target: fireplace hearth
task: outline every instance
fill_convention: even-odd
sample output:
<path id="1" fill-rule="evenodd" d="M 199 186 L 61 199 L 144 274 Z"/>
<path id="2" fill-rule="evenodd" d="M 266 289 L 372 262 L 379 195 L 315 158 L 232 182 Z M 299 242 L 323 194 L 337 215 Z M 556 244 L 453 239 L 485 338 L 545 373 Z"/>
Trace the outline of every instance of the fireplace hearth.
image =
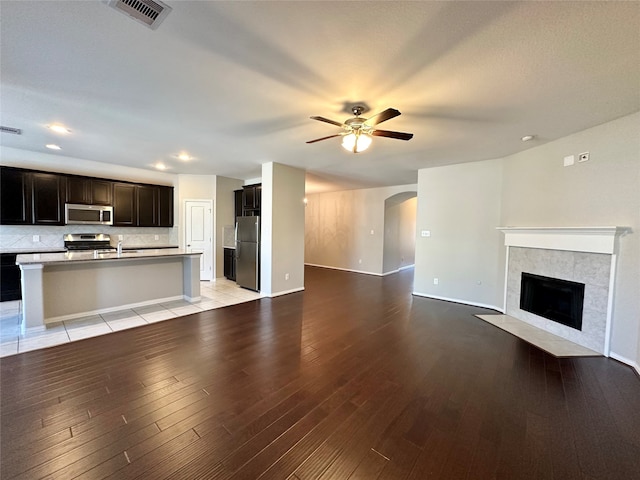
<path id="1" fill-rule="evenodd" d="M 582 319 L 585 287 L 584 283 L 575 282 L 522 272 L 521 280 L 520 309 L 540 316 L 578 330 L 582 330 Z"/>

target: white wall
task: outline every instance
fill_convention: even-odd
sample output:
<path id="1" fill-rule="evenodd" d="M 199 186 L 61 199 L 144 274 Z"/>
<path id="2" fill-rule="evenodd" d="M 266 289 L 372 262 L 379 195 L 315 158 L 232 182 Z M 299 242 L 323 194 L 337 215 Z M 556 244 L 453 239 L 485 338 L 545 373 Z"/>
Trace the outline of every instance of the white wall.
<path id="1" fill-rule="evenodd" d="M 261 236 L 261 292 L 270 296 L 274 296 L 304 289 L 304 261 L 305 209 L 304 205 L 305 181 L 305 174 L 303 170 L 272 162 L 262 165 Z"/>
<path id="2" fill-rule="evenodd" d="M 417 237 L 414 289 L 418 292 L 460 300 L 466 302 L 502 306 L 505 249 L 502 236 L 493 231 L 498 226 L 629 226 L 634 232 L 621 238 L 612 327 L 611 355 L 630 364 L 640 364 L 640 112 L 501 159 L 419 170 L 417 230 L 431 230 L 433 236 L 426 238 Z M 563 167 L 563 157 L 589 151 L 591 160 L 568 167 Z M 480 285 L 473 284 L 484 276 L 489 278 Z M 433 277 L 439 277 L 441 285 L 433 286 Z"/>
<path id="3" fill-rule="evenodd" d="M 305 263 L 380 275 L 383 274 L 384 248 L 385 200 L 394 195 L 405 192 L 416 192 L 416 184 L 408 185 L 311 194 L 307 198 L 305 244 Z"/>
<path id="4" fill-rule="evenodd" d="M 414 288 L 415 294 L 497 308 L 501 308 L 503 302 L 504 262 L 501 233 L 495 230 L 500 222 L 502 165 L 500 160 L 488 161 L 419 170 L 418 189 L 417 228 Z M 422 237 L 420 231 L 430 231 L 430 237 Z"/>
<path id="5" fill-rule="evenodd" d="M 3 146 L 0 151 L 0 165 L 70 174 L 82 175 L 134 182 L 173 186 L 177 188 L 177 175 L 164 172 L 148 170 L 80 159 L 61 155 L 36 152 L 12 148 Z"/>
<path id="6" fill-rule="evenodd" d="M 640 366 L 640 113 L 636 113 L 509 157 L 504 158 L 504 174 L 502 224 L 515 226 L 630 226 L 634 232 L 620 239 L 611 345 L 612 353 Z M 563 167 L 563 157 L 589 151 L 590 161 L 567 167 Z"/>

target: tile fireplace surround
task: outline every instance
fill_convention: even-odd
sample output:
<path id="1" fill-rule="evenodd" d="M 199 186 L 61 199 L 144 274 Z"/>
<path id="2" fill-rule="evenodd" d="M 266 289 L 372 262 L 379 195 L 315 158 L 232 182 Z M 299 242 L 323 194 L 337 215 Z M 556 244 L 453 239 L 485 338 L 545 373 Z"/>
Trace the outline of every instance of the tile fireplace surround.
<path id="1" fill-rule="evenodd" d="M 504 302 L 506 314 L 517 319 L 605 355 L 609 357 L 611 320 L 614 291 L 618 239 L 631 230 L 625 227 L 498 227 L 504 234 L 507 248 L 505 294 Z M 520 292 L 522 272 L 577 282 L 585 284 L 582 330 L 578 330 L 520 309 Z"/>

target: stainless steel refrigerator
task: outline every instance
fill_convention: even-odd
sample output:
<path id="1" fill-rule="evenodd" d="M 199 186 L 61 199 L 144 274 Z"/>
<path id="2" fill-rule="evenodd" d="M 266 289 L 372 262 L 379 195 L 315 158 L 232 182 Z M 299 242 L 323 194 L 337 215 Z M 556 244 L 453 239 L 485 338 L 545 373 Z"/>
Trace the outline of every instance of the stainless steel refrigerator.
<path id="1" fill-rule="evenodd" d="M 259 291 L 260 285 L 260 216 L 247 216 L 245 217 L 237 217 L 236 222 L 236 283 L 242 287 L 256 291 Z"/>

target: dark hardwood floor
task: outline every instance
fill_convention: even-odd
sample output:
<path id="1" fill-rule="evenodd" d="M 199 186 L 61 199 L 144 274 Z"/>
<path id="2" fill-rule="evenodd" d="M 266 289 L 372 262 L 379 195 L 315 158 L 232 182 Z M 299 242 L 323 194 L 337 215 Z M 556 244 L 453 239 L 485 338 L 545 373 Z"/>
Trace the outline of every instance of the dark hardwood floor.
<path id="1" fill-rule="evenodd" d="M 1 359 L 1 479 L 291 479 L 617 479 L 640 478 L 640 378 L 628 367 L 607 358 L 556 358 L 472 316 L 488 310 L 411 296 L 412 270 L 382 278 L 311 267 L 306 268 L 306 292 L 232 306 L 81 341 Z"/>

